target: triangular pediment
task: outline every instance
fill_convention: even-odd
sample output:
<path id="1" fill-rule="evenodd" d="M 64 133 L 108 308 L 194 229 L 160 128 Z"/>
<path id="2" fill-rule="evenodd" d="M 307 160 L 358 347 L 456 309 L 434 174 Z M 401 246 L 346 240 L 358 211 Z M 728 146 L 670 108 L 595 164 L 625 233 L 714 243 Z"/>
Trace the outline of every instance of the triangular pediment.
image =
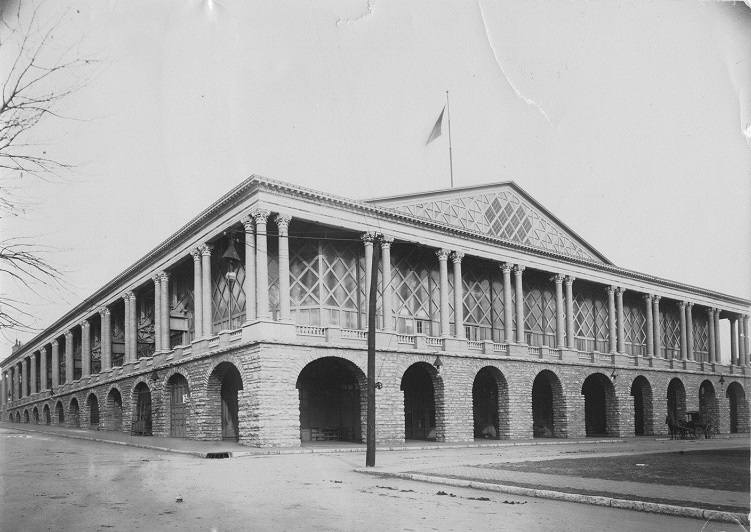
<path id="1" fill-rule="evenodd" d="M 475 186 L 370 200 L 369 203 L 421 218 L 517 243 L 576 258 L 609 264 L 608 260 L 567 227 L 513 182 L 507 182 L 491 185 Z"/>

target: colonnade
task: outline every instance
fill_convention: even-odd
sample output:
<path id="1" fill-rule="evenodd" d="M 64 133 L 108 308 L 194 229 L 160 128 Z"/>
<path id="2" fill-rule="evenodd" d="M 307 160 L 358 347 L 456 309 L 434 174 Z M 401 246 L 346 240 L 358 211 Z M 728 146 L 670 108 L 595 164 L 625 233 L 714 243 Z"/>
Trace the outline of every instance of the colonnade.
<path id="1" fill-rule="evenodd" d="M 2 370 L 0 397 L 3 403 L 49 390 L 47 378 L 47 347 L 51 353 L 51 389 L 60 385 L 60 336 L 64 337 L 65 382 L 74 380 L 74 329 L 68 329 L 36 351 Z M 268 209 L 258 208 L 242 219 L 245 232 L 245 266 L 246 322 L 270 319 L 268 272 Z M 454 312 L 454 333 L 450 330 L 449 279 L 448 262 L 451 258 L 454 290 L 454 309 L 463 309 L 462 261 L 466 254 L 460 250 L 438 249 L 440 336 L 466 339 L 463 312 Z M 194 274 L 194 343 L 213 336 L 211 259 L 212 245 L 207 242 L 191 250 Z M 721 350 L 719 328 L 720 313 L 730 321 L 730 365 L 749 366 L 749 316 L 708 307 L 709 363 L 719 363 Z M 525 265 L 503 262 L 499 264 L 503 278 L 504 332 L 507 343 L 525 344 L 523 276 Z M 573 285 L 576 279 L 560 272 L 552 272 L 555 285 L 556 315 L 556 348 L 576 349 Z M 155 353 L 170 352 L 170 328 L 169 271 L 159 271 L 153 276 L 155 309 L 154 328 Z M 290 297 L 289 230 L 291 216 L 280 213 L 273 217 L 278 229 L 279 284 L 280 298 L 278 321 L 291 321 Z M 624 287 L 607 286 L 608 306 L 608 344 L 610 353 L 625 353 Z M 137 291 L 130 288 L 120 296 L 124 303 L 124 364 L 135 362 L 138 356 Z M 391 275 L 391 248 L 394 238 L 380 237 L 381 267 L 385 281 L 382 286 L 382 330 L 394 332 Z M 661 352 L 660 295 L 644 294 L 646 355 L 659 357 Z M 680 324 L 680 359 L 695 360 L 693 320 L 694 302 L 677 301 Z M 101 372 L 112 369 L 112 328 L 110 308 L 106 305 L 99 309 L 101 346 Z M 91 323 L 87 317 L 78 323 L 81 338 L 82 378 L 91 375 Z M 374 235 L 367 233 L 362 236 L 365 260 L 365 284 L 370 285 Z M 514 276 L 515 299 L 511 291 L 511 272 Z M 37 387 L 37 367 L 41 378 Z M 367 308 L 369 290 L 365 290 Z"/>

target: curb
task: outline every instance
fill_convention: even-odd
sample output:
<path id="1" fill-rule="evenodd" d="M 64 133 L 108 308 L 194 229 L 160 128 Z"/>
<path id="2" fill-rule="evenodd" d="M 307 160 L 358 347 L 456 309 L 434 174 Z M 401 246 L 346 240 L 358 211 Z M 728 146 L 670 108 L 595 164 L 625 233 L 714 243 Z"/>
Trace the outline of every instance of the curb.
<path id="1" fill-rule="evenodd" d="M 745 525 L 749 526 L 749 516 L 745 514 L 649 502 L 644 501 L 621 499 L 612 497 L 575 494 L 551 490 L 530 488 L 500 484 L 496 484 L 411 473 L 397 473 L 358 468 L 356 472 L 373 475 L 386 475 L 391 477 L 456 487 L 469 488 L 521 496 L 541 498 L 638 511 L 713 521 Z"/>

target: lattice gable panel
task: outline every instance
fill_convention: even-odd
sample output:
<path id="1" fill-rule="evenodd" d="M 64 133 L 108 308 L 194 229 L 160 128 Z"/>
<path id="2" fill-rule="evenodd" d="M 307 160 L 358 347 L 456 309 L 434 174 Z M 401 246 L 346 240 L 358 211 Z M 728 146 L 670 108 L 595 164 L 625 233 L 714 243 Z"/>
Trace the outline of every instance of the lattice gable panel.
<path id="1" fill-rule="evenodd" d="M 545 214 L 534 207 L 512 190 L 508 189 L 491 193 L 435 200 L 416 204 L 395 206 L 396 210 L 435 221 L 494 236 L 507 240 L 578 258 L 599 261 L 582 246 L 572 235 L 549 219 Z"/>

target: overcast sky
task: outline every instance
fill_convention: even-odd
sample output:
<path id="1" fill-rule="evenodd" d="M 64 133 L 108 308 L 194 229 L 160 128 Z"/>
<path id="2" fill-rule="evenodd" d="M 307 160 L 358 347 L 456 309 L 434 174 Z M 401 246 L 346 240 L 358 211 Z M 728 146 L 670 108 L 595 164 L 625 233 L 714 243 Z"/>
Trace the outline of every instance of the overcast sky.
<path id="1" fill-rule="evenodd" d="M 109 1 L 52 2 L 43 13 L 50 21 L 61 12 L 55 46 L 77 42 L 81 53 L 101 60 L 86 86 L 65 100 L 59 110 L 76 120 L 46 119 L 30 139 L 44 142 L 47 154 L 78 166 L 64 184 L 25 180 L 25 190 L 38 204 L 23 219 L 1 220 L 3 236 L 25 236 L 59 249 L 52 258 L 67 270 L 71 291 L 43 298 L 23 293 L 44 328 L 142 256 L 243 179 L 254 174 L 358 199 L 449 187 L 448 136 L 425 145 L 449 91 L 455 186 L 514 181 L 618 266 L 751 299 L 751 139 L 751 45 L 751 10 L 745 3 L 654 2 L 372 1 L 268 2 Z M 9 354 L 13 339 L 29 340 L 32 334 L 13 334 L 0 345 L 0 359 Z M 5 280 L 3 293 L 20 294 Z"/>

